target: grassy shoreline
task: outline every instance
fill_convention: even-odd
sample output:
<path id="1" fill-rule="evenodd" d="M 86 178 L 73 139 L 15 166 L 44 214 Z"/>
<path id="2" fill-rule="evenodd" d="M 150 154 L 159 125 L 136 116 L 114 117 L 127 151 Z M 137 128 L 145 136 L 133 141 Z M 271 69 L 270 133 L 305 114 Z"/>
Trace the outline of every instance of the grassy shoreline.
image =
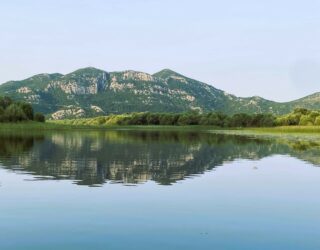
<path id="1" fill-rule="evenodd" d="M 218 128 L 211 126 L 202 126 L 198 125 L 182 126 L 157 125 L 67 125 L 49 121 L 45 123 L 33 122 L 6 123 L 0 123 L 0 130 L 6 130 L 35 131 L 47 131 L 52 130 L 50 131 L 59 130 L 161 130 L 180 131 L 184 130 L 201 131 L 205 131 L 212 130 Z"/>
<path id="2" fill-rule="evenodd" d="M 320 126 L 276 126 L 274 127 L 270 127 L 252 128 L 242 128 L 239 130 L 246 131 L 246 130 L 253 131 L 259 133 L 320 133 Z"/>
<path id="3" fill-rule="evenodd" d="M 208 131 L 212 130 L 221 133 L 227 133 L 234 132 L 238 134 L 254 133 L 259 134 L 266 134 L 273 133 L 271 134 L 292 133 L 320 133 L 320 126 L 282 126 L 270 127 L 248 128 L 223 128 L 211 126 L 194 125 L 182 126 L 158 125 L 67 125 L 59 123 L 49 121 L 45 123 L 33 122 L 5 123 L 0 123 L 0 130 L 20 130 L 27 131 L 34 130 L 38 131 L 55 130 L 164 130 L 183 131 L 187 130 L 198 131 Z"/>

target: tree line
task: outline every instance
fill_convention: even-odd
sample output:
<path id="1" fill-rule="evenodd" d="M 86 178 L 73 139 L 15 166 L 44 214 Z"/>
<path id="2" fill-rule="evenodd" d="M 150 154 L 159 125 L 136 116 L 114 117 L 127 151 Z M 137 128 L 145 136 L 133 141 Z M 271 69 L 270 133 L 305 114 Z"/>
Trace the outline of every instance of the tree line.
<path id="1" fill-rule="evenodd" d="M 292 126 L 296 125 L 303 126 L 320 126 L 320 111 L 310 110 L 303 108 L 297 108 L 288 114 L 275 116 L 275 115 L 267 113 L 253 114 L 241 113 L 229 115 L 219 112 L 199 113 L 195 112 L 179 113 L 151 113 L 147 112 L 141 113 L 134 113 L 118 115 L 112 115 L 88 119 L 82 119 L 82 121 L 77 121 L 77 124 L 94 125 L 174 125 L 207 125 L 226 128 L 243 127 L 262 127 L 285 126 Z"/>
<path id="2" fill-rule="evenodd" d="M 118 123 L 120 125 L 208 125 L 220 127 L 269 127 L 275 125 L 275 117 L 270 114 L 249 114 L 241 113 L 230 116 L 219 112 L 213 112 L 201 114 L 194 112 L 190 112 L 188 113 L 173 114 L 171 113 L 133 113 L 132 115 L 119 120 Z"/>
<path id="3" fill-rule="evenodd" d="M 111 115 L 92 118 L 76 119 L 67 120 L 63 121 L 63 124 L 76 125 L 98 125 L 96 126 L 105 125 L 171 125 L 175 126 L 194 125 L 207 125 L 219 127 L 270 127 L 275 125 L 275 117 L 270 114 L 245 114 L 243 113 L 230 116 L 219 112 L 213 112 L 201 114 L 196 112 L 178 113 L 153 113 L 145 112 L 143 113 L 135 113 L 116 115 Z"/>
<path id="4" fill-rule="evenodd" d="M 43 114 L 39 113 L 34 113 L 34 111 L 31 105 L 27 103 L 23 102 L 16 102 L 11 99 L 12 98 L 6 97 L 0 97 L 0 122 L 11 122 L 30 121 L 45 122 L 45 117 Z"/>

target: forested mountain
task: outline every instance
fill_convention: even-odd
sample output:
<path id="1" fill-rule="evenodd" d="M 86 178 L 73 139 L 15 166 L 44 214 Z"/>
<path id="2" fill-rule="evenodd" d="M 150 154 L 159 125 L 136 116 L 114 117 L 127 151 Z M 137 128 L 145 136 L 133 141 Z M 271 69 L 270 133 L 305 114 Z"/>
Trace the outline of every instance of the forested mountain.
<path id="1" fill-rule="evenodd" d="M 219 111 L 229 114 L 240 113 L 266 113 L 281 114 L 288 113 L 298 106 L 313 109 L 320 109 L 320 93 L 287 103 L 278 103 L 258 97 L 243 98 L 232 95 L 205 83 L 186 77 L 171 70 L 165 69 L 152 75 L 146 73 L 134 71 L 108 72 L 94 68 L 83 68 L 66 75 L 58 74 L 40 74 L 21 81 L 11 81 L 0 85 L 0 95 L 11 97 L 16 100 L 23 100 L 32 104 L 35 111 L 43 113 L 54 119 L 58 119 L 74 117 L 87 117 L 100 115 L 150 111 L 151 112 L 173 112 L 198 111 L 202 112 Z"/>

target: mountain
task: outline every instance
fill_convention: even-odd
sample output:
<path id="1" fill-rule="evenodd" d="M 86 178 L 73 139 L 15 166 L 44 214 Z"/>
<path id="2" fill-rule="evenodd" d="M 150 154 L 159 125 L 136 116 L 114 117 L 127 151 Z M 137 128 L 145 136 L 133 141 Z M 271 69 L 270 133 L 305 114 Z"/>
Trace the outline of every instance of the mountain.
<path id="1" fill-rule="evenodd" d="M 246 98 L 234 96 L 205 83 L 192 79 L 168 69 L 163 70 L 152 75 L 146 73 L 130 70 L 118 72 L 108 72 L 90 67 L 81 69 L 65 75 L 59 74 L 40 74 L 21 81 L 11 81 L 0 85 L 0 95 L 9 96 L 16 100 L 23 100 L 31 103 L 36 111 L 43 113 L 54 119 L 77 117 L 86 117 L 113 113 L 116 114 L 130 112 L 181 112 L 193 110 L 202 112 L 215 111 L 220 111 L 230 114 L 243 112 L 248 113 L 256 113 L 267 112 L 277 114 L 289 113 L 296 107 L 302 107 L 316 109 L 320 109 L 320 92 L 292 102 L 280 103 L 264 99 L 258 96 Z"/>

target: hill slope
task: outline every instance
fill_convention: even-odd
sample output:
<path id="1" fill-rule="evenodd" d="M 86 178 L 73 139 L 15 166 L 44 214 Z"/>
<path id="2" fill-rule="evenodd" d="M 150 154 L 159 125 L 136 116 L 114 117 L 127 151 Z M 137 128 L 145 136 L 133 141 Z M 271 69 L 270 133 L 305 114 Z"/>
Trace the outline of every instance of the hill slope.
<path id="1" fill-rule="evenodd" d="M 278 114 L 289 113 L 294 107 L 302 107 L 320 109 L 320 93 L 315 94 L 292 102 L 282 103 L 273 102 L 259 97 L 242 98 L 231 95 L 208 84 L 186 77 L 171 70 L 166 69 L 152 75 L 135 71 L 109 72 L 94 68 L 83 68 L 66 75 L 58 74 L 42 74 L 20 81 L 11 81 L 0 85 L 0 95 L 6 95 L 18 100 L 23 100 L 32 104 L 36 110 L 49 115 L 54 119 L 58 119 L 70 117 L 86 117 L 112 113 L 141 112 L 145 111 L 156 112 L 182 112 L 192 110 L 197 110 L 202 112 L 213 111 L 220 111 L 230 114 L 242 112 L 253 113 L 268 112 Z"/>

